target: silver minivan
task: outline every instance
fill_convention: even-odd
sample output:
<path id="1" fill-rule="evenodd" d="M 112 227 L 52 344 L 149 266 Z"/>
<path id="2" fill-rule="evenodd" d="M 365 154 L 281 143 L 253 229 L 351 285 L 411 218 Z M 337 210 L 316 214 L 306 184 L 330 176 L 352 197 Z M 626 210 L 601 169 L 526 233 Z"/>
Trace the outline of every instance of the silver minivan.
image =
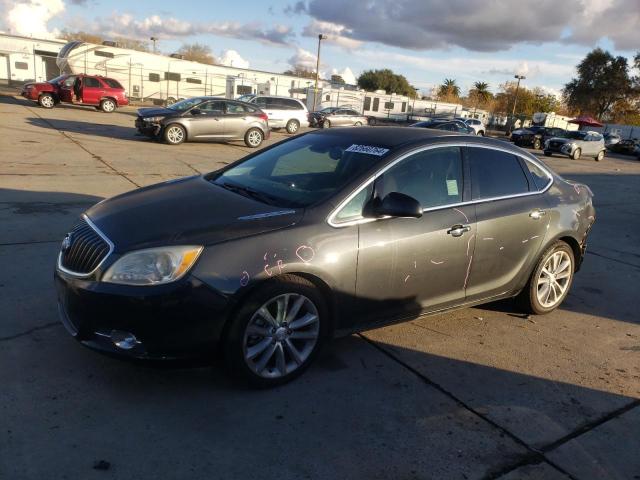
<path id="1" fill-rule="evenodd" d="M 300 127 L 309 127 L 309 114 L 306 105 L 300 100 L 293 98 L 280 96 L 258 95 L 246 95 L 239 98 L 239 100 L 256 105 L 261 111 L 265 112 L 268 117 L 269 126 L 273 129 L 285 128 L 288 133 L 292 134 L 297 133 Z"/>

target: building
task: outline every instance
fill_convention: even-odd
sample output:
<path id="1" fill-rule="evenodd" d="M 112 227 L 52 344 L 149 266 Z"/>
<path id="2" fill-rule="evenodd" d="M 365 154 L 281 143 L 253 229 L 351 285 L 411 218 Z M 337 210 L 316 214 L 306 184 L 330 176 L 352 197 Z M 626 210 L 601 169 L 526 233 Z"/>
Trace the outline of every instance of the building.
<path id="1" fill-rule="evenodd" d="M 56 63 L 57 55 L 67 42 L 62 40 L 38 39 L 0 33 L 0 84 L 9 85 L 20 85 L 28 81 L 46 81 L 59 75 L 60 71 Z"/>

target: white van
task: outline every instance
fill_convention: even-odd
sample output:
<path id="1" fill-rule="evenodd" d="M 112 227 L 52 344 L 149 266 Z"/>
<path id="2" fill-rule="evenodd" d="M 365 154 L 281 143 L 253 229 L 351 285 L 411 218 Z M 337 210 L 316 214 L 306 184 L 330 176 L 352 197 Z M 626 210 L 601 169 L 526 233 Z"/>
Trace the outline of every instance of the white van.
<path id="1" fill-rule="evenodd" d="M 300 127 L 309 127 L 309 116 L 307 108 L 303 102 L 297 99 L 282 96 L 250 95 L 246 95 L 239 98 L 239 100 L 254 104 L 260 108 L 268 117 L 269 127 L 273 129 L 282 128 L 286 128 L 288 133 L 293 134 L 297 132 Z"/>

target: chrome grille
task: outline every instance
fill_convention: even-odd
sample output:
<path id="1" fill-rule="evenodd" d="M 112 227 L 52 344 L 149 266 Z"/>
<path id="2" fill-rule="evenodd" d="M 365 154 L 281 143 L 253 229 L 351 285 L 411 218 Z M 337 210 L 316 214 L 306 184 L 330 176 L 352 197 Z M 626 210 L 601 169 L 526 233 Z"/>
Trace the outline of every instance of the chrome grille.
<path id="1" fill-rule="evenodd" d="M 111 247 L 110 243 L 97 232 L 87 220 L 83 217 L 65 237 L 60 255 L 60 263 L 63 268 L 72 273 L 82 275 L 86 275 L 92 273 L 106 257 L 110 253 Z"/>

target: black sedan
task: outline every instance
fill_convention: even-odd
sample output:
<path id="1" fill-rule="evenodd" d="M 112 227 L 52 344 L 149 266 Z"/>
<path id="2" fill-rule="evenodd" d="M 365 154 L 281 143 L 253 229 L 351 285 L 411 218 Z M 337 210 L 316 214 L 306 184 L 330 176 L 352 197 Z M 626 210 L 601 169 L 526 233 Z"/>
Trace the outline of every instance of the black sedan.
<path id="1" fill-rule="evenodd" d="M 420 121 L 409 126 L 411 127 L 433 129 L 464 134 L 476 135 L 476 131 L 474 129 L 463 122 L 458 120 L 439 120 Z"/>
<path id="2" fill-rule="evenodd" d="M 258 385 L 269 386 L 285 382 L 300 374 L 313 360 L 322 344 L 329 338 L 437 312 L 515 296 L 524 310 L 542 315 L 560 306 L 584 257 L 587 237 L 595 218 L 591 191 L 584 185 L 567 182 L 525 151 L 497 140 L 419 128 L 365 127 L 358 129 L 319 130 L 292 138 L 250 155 L 218 171 L 150 186 L 105 200 L 87 210 L 62 243 L 55 272 L 61 318 L 68 331 L 84 345 L 103 352 L 138 359 L 166 359 L 204 356 L 221 350 L 232 371 Z"/>
<path id="3" fill-rule="evenodd" d="M 556 137 L 563 137 L 566 132 L 564 129 L 554 127 L 532 126 L 527 128 L 514 130 L 511 135 L 511 140 L 517 145 L 523 147 L 531 147 L 537 150 L 542 149 L 546 140 Z"/>

